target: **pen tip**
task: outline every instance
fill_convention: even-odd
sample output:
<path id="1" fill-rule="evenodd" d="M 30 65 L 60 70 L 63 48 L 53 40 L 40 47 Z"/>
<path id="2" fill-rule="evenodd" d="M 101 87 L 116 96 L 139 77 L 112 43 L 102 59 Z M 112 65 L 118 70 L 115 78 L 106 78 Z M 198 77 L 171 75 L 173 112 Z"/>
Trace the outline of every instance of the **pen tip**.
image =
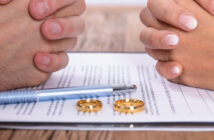
<path id="1" fill-rule="evenodd" d="M 114 92 L 119 91 L 133 92 L 135 92 L 137 89 L 137 87 L 134 83 L 133 85 L 129 84 L 131 85 L 126 85 L 114 86 L 113 89 Z"/>

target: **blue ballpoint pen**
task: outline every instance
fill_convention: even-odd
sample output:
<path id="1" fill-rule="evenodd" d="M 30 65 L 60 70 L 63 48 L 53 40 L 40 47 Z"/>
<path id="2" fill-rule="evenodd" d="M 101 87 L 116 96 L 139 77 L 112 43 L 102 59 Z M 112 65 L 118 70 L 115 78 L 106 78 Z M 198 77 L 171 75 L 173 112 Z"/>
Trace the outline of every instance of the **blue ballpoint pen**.
<path id="1" fill-rule="evenodd" d="M 100 97 L 104 97 L 114 95 L 114 93 L 122 92 L 125 93 L 132 93 L 137 90 L 135 85 L 110 86 L 112 85 L 104 85 L 100 86 L 85 86 L 66 88 L 49 89 L 35 90 L 37 89 L 21 91 L 17 90 L 11 91 L 0 92 L 0 104 L 6 104 L 25 103 L 33 102 L 48 101 L 54 100 L 71 99 L 79 99 L 83 98 Z"/>

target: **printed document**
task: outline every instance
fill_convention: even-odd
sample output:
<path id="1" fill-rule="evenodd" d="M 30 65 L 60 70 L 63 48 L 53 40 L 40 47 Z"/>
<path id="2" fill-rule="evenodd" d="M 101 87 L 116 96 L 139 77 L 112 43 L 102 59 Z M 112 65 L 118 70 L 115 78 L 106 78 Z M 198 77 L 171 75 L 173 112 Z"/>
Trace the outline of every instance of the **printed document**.
<path id="1" fill-rule="evenodd" d="M 109 84 L 114 85 L 129 84 L 133 84 L 137 85 L 137 91 L 130 94 L 123 93 L 108 97 L 96 98 L 102 101 L 103 105 L 103 109 L 99 112 L 95 113 L 86 113 L 78 112 L 76 108 L 76 104 L 79 100 L 62 100 L 46 102 L 30 103 L 6 105 L 0 105 L 0 122 L 20 122 L 43 123 L 173 123 L 183 123 L 187 122 L 198 123 L 214 123 L 214 92 L 208 90 L 189 87 L 172 83 L 161 77 L 156 71 L 155 67 L 156 61 L 145 54 L 141 53 L 127 53 L 123 54 L 117 53 L 71 53 L 69 56 L 70 62 L 66 68 L 60 71 L 53 73 L 48 81 L 42 85 L 38 87 L 38 89 L 55 88 L 94 85 L 104 85 Z M 143 112 L 135 114 L 121 114 L 113 110 L 113 105 L 116 100 L 121 99 L 127 99 L 127 98 L 144 100 L 146 108 Z"/>

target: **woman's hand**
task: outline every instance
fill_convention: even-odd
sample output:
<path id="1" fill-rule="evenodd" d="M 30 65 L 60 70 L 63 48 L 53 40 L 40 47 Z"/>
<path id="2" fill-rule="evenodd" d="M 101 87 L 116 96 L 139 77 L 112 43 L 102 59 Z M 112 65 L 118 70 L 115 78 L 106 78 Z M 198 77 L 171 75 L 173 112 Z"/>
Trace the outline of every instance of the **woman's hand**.
<path id="1" fill-rule="evenodd" d="M 195 2 L 191 0 L 163 0 L 148 0 L 148 8 L 144 9 L 141 14 L 141 20 L 147 27 L 143 29 L 140 37 L 143 43 L 145 44 L 147 53 L 158 61 L 157 66 L 157 71 L 164 77 L 174 82 L 196 87 L 204 88 L 209 89 L 214 89 L 213 83 L 214 81 L 214 73 L 213 75 L 214 67 L 214 43 L 213 39 L 214 33 L 213 25 L 214 21 L 214 17 L 202 8 Z"/>

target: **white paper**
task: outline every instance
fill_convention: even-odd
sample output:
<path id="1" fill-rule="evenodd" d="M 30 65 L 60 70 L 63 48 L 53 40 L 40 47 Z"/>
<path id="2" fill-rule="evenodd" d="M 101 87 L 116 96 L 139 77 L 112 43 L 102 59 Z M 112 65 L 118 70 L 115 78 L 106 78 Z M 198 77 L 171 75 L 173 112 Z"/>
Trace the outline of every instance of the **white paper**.
<path id="1" fill-rule="evenodd" d="M 66 69 L 60 71 L 53 74 L 47 82 L 38 88 L 56 88 L 87 85 L 94 85 L 111 84 L 115 85 L 120 84 L 136 84 L 138 89 L 131 96 L 123 94 L 118 96 L 98 98 L 103 102 L 103 110 L 97 113 L 81 113 L 76 110 L 76 104 L 78 100 L 64 100 L 48 102 L 8 105 L 0 105 L 0 122 L 23 122 L 46 123 L 124 123 L 178 123 L 183 122 L 190 123 L 188 122 L 197 123 L 214 123 L 214 95 L 213 91 L 188 87 L 171 83 L 159 76 L 155 69 L 155 60 L 144 54 L 116 54 L 108 53 L 110 54 L 100 53 L 73 53 L 69 55 L 70 62 Z M 117 99 L 133 98 L 143 100 L 146 105 L 146 109 L 144 112 L 136 114 L 122 114 L 118 113 L 113 110 L 113 104 Z"/>

